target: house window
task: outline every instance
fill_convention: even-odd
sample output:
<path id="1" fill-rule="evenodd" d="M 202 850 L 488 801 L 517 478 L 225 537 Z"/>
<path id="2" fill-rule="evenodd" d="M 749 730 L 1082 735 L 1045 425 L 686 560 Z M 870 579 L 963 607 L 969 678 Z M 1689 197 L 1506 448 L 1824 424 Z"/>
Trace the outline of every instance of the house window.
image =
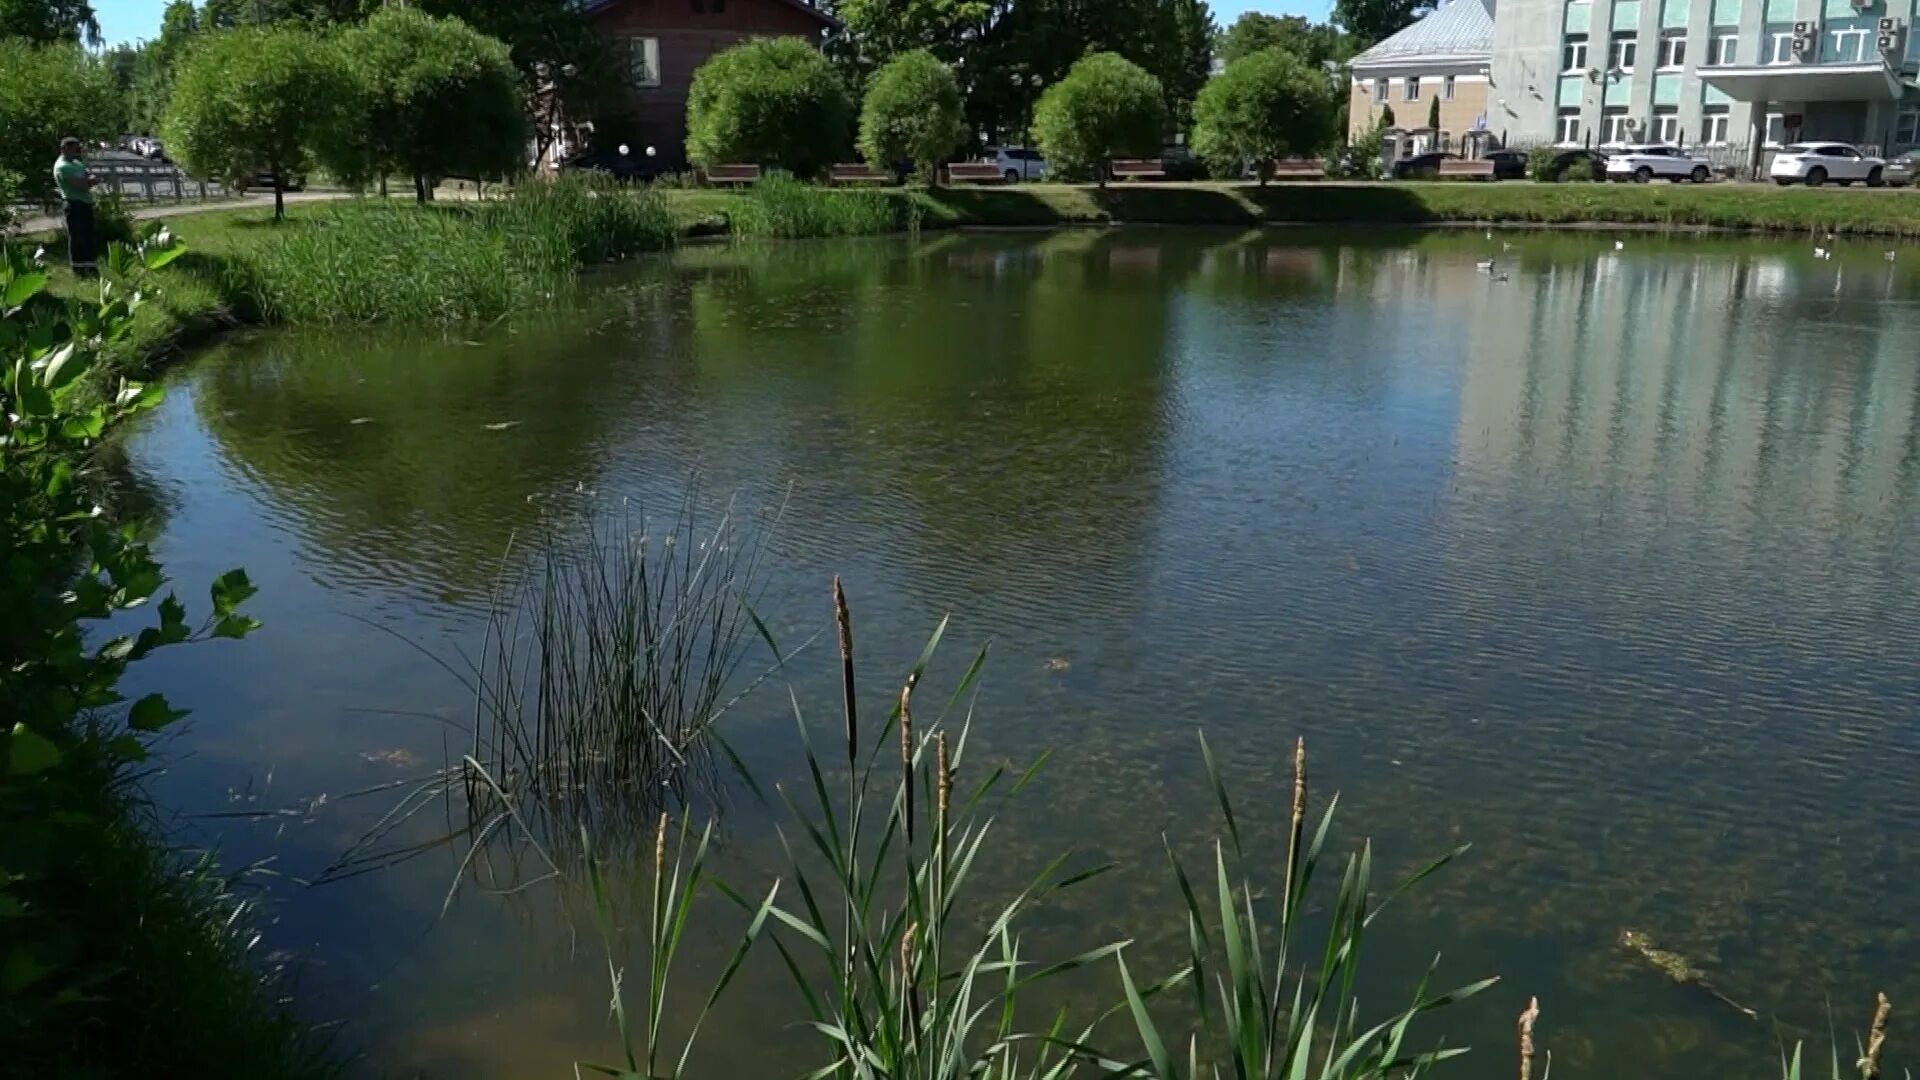
<path id="1" fill-rule="evenodd" d="M 659 39 L 650 37 L 636 37 L 628 39 L 629 74 L 631 85 L 642 88 L 661 86 L 659 58 Z"/>
<path id="2" fill-rule="evenodd" d="M 1770 147 L 1776 147 L 1785 143 L 1788 137 L 1783 113 L 1767 113 L 1765 119 L 1765 131 L 1764 144 Z"/>
<path id="3" fill-rule="evenodd" d="M 1686 62 L 1686 39 L 1683 31 L 1665 33 L 1659 42 L 1658 66 L 1663 69 L 1680 69 Z"/>
<path id="4" fill-rule="evenodd" d="M 1730 66 L 1738 63 L 1738 32 L 1727 28 L 1718 28 L 1708 42 L 1707 66 Z"/>
<path id="5" fill-rule="evenodd" d="M 1656 107 L 1653 118 L 1653 138 L 1658 142 L 1673 144 L 1679 142 L 1679 119 L 1677 108 L 1673 106 Z"/>
<path id="6" fill-rule="evenodd" d="M 1828 33 L 1828 50 L 1825 58 L 1831 62 L 1855 62 L 1868 58 L 1868 50 L 1872 31 L 1866 28 L 1847 28 L 1833 30 Z"/>
<path id="7" fill-rule="evenodd" d="M 1627 143 L 1631 137 L 1631 123 L 1625 106 L 1610 106 L 1605 109 L 1602 118 L 1601 136 L 1603 144 L 1609 145 Z"/>
<path id="8" fill-rule="evenodd" d="M 1442 81 L 1441 98 L 1444 101 L 1450 101 L 1454 100 L 1455 83 L 1455 76 L 1444 76 Z"/>
<path id="9" fill-rule="evenodd" d="M 1388 80 L 1381 78 L 1372 79 L 1371 90 L 1372 101 L 1377 104 L 1384 102 L 1388 95 Z"/>
<path id="10" fill-rule="evenodd" d="M 1778 65 L 1791 63 L 1795 60 L 1792 48 L 1793 36 L 1790 28 L 1783 30 L 1769 29 L 1765 42 L 1766 51 L 1763 60 L 1765 64 Z"/>
<path id="11" fill-rule="evenodd" d="M 1569 34 L 1563 45 L 1563 63 L 1562 70 L 1566 72 L 1582 72 L 1587 68 L 1588 52 L 1587 38 L 1585 34 Z"/>
<path id="12" fill-rule="evenodd" d="M 1403 102 L 1414 102 L 1419 100 L 1420 92 L 1420 79 L 1416 76 L 1409 76 L 1404 80 L 1403 93 Z"/>
<path id="13" fill-rule="evenodd" d="M 1711 146 L 1724 146 L 1728 143 L 1729 121 L 1729 111 L 1727 105 L 1705 106 L 1702 118 L 1701 143 Z"/>
<path id="14" fill-rule="evenodd" d="M 1614 35 L 1610 43 L 1609 68 L 1631 73 L 1634 67 L 1637 54 L 1637 42 L 1632 32 L 1622 32 Z"/>
<path id="15" fill-rule="evenodd" d="M 1562 145 L 1578 145 L 1581 130 L 1579 109 L 1575 108 L 1563 108 L 1558 112 L 1556 134 L 1556 143 Z"/>

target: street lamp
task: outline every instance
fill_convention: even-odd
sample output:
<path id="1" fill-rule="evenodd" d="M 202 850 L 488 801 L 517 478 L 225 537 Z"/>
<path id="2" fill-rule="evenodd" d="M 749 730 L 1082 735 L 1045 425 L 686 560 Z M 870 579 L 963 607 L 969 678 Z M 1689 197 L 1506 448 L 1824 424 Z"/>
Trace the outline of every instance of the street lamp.
<path id="1" fill-rule="evenodd" d="M 1042 88 L 1044 81 L 1043 77 L 1037 73 L 1024 75 L 1016 71 L 1009 78 L 1022 104 L 1022 115 L 1021 142 L 1024 148 L 1029 141 L 1033 106 L 1032 102 Z M 1019 95 L 1018 92 L 1024 87 L 1030 89 L 1031 95 Z"/>

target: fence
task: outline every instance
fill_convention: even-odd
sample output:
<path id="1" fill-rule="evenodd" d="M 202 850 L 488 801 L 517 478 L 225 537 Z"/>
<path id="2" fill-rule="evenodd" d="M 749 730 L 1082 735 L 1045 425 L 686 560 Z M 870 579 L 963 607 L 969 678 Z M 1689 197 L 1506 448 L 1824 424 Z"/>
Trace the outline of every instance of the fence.
<path id="1" fill-rule="evenodd" d="M 166 199 L 177 202 L 218 197 L 226 194 L 223 185 L 194 180 L 173 164 L 149 160 L 132 154 L 109 152 L 88 159 L 88 168 L 101 181 L 95 190 L 119 195 L 122 199 L 156 202 Z"/>

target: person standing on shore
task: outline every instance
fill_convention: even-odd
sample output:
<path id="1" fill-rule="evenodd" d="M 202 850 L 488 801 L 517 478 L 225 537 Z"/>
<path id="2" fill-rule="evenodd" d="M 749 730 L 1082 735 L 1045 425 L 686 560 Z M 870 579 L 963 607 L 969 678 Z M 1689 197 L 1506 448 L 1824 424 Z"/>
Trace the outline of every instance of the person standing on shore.
<path id="1" fill-rule="evenodd" d="M 83 146 L 77 138 L 68 137 L 61 141 L 60 156 L 53 167 L 54 179 L 63 202 L 71 268 L 77 276 L 90 277 L 97 273 L 93 190 L 97 182 L 85 163 Z"/>

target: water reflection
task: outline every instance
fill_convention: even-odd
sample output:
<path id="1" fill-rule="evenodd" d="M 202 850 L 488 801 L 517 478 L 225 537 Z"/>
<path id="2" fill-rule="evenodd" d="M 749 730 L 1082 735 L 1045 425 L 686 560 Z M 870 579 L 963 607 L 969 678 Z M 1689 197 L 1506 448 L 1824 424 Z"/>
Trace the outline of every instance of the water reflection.
<path id="1" fill-rule="evenodd" d="M 183 581 L 238 563 L 255 572 L 268 629 L 235 653 L 159 657 L 146 676 L 198 710 L 190 756 L 160 785 L 163 800 L 190 813 L 363 786 L 445 760 L 442 729 L 356 710 L 456 714 L 467 702 L 448 675 L 359 616 L 454 657 L 478 639 L 478 610 L 507 540 L 534 520 L 528 497 L 579 486 L 673 508 L 687 487 L 787 511 L 772 543 L 763 614 L 784 641 L 821 627 L 827 578 L 847 575 L 877 696 L 947 610 L 961 645 L 996 642 L 981 705 L 980 760 L 1024 761 L 1055 746 L 1052 782 L 1025 795 L 1005 833 L 1006 882 L 1071 842 L 1132 869 L 1048 912 L 1036 933 L 1065 947 L 1138 936 L 1145 966 L 1170 965 L 1184 933 L 1159 838 L 1197 850 L 1214 828 L 1192 733 L 1203 725 L 1242 793 L 1251 845 L 1278 851 L 1285 749 L 1304 731 L 1326 787 L 1345 790 L 1346 835 L 1372 831 L 1390 868 L 1470 839 L 1477 849 L 1382 927 L 1383 971 L 1416 971 L 1444 943 L 1450 975 L 1505 974 L 1504 990 L 1449 1022 L 1452 1038 L 1503 1055 L 1525 996 L 1543 998 L 1542 1045 L 1584 1076 L 1636 1077 L 1764 1070 L 1772 1042 L 1747 1020 L 1638 966 L 1614 945 L 1628 925 L 1711 968 L 1720 987 L 1804 1029 L 1877 989 L 1913 998 L 1920 951 L 1901 914 L 1915 897 L 1916 755 L 1902 735 L 1916 700 L 1916 464 L 1920 462 L 1920 284 L 1873 248 L 1818 261 L 1797 245 L 1654 238 L 1423 236 L 1115 231 L 688 250 L 609 284 L 582 313 L 446 340 L 383 336 L 267 338 L 195 364 L 131 449 L 173 507 L 161 553 Z M 355 1025 L 383 1067 L 519 1076 L 605 1050 L 602 968 L 567 916 L 465 896 L 438 918 L 454 865 L 428 861 L 285 898 L 279 938 L 327 957 L 315 996 Z M 275 855 L 296 875 L 327 865 L 378 812 L 352 802 L 304 822 L 221 825 L 230 859 Z M 793 772 L 791 721 L 770 697 L 732 717 L 742 754 L 771 780 Z M 792 1042 L 713 1046 L 710 1069 L 764 1075 Z M 775 848 L 753 811 L 735 810 L 729 857 L 763 869 Z M 765 1013 L 779 972 L 754 970 L 722 1025 Z M 811 655 L 793 667 L 802 700 L 832 704 L 830 663 Z M 1491 254 L 1508 280 L 1474 271 Z"/>

